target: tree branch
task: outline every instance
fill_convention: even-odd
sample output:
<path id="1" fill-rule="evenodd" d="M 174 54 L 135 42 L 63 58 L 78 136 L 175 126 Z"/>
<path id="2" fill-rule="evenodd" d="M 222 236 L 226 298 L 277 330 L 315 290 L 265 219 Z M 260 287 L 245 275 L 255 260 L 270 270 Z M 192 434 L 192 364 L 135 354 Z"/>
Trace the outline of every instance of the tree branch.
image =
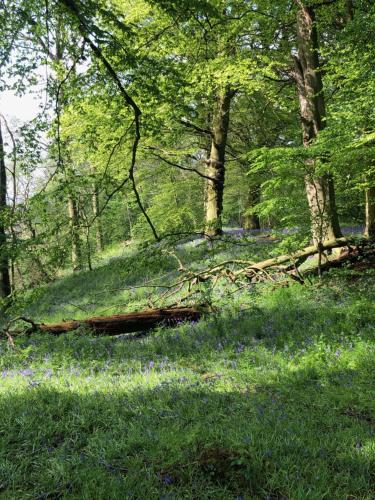
<path id="1" fill-rule="evenodd" d="M 180 118 L 180 123 L 185 126 L 192 129 L 201 134 L 208 135 L 211 137 L 213 136 L 212 131 L 208 129 L 202 128 L 187 120 L 181 119 Z"/>
<path id="2" fill-rule="evenodd" d="M 141 110 L 131 96 L 128 94 L 116 72 L 110 63 L 104 55 L 100 46 L 93 42 L 90 37 L 90 32 L 87 27 L 86 22 L 79 10 L 74 0 L 59 0 L 74 16 L 77 20 L 79 24 L 79 30 L 83 38 L 90 47 L 94 54 L 102 63 L 113 81 L 117 87 L 126 104 L 132 108 L 134 116 L 135 134 L 132 148 L 131 163 L 129 169 L 129 178 L 139 207 L 149 225 L 156 240 L 160 239 L 153 224 L 144 207 L 141 201 L 139 193 L 136 186 L 134 175 L 134 171 L 136 162 L 138 147 L 141 138 L 140 127 Z"/>
<path id="3" fill-rule="evenodd" d="M 215 181 L 215 179 L 202 173 L 198 170 L 194 168 L 185 167 L 181 165 L 175 163 L 163 157 L 159 154 L 155 152 L 151 152 L 152 155 L 157 158 L 169 165 L 182 170 L 187 171 L 193 172 L 200 176 L 201 177 L 208 180 Z M 148 149 L 153 150 L 157 148 L 149 147 Z"/>

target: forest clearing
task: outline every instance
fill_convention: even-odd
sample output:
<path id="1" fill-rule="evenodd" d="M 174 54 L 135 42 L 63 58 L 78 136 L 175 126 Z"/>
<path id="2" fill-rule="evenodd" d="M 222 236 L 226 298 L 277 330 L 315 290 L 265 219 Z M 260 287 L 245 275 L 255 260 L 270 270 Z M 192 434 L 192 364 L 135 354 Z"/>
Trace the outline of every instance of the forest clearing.
<path id="1" fill-rule="evenodd" d="M 1 0 L 0 5 L 0 407 L 0 499 L 77 499 L 374 500 L 375 494 L 375 4 L 372 0 L 47 0 Z"/>

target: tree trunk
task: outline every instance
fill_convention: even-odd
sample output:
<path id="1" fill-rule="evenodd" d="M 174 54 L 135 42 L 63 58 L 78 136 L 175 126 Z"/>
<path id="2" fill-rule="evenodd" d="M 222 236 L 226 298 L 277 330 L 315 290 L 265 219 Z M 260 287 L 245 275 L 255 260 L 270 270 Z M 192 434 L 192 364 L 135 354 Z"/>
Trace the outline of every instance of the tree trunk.
<path id="1" fill-rule="evenodd" d="M 372 187 L 367 188 L 365 192 L 366 208 L 366 217 L 365 236 L 372 239 L 375 239 L 375 186 L 370 186 Z"/>
<path id="2" fill-rule="evenodd" d="M 74 198 L 70 193 L 68 196 L 68 212 L 70 221 L 71 243 L 71 259 L 73 271 L 78 271 L 81 267 L 81 244 L 78 229 L 78 213 L 76 200 Z"/>
<path id="3" fill-rule="evenodd" d="M 5 298 L 11 294 L 11 289 L 8 258 L 6 244 L 6 234 L 4 222 L 2 218 L 6 209 L 7 183 L 5 161 L 5 156 L 1 125 L 0 121 L 0 298 Z"/>
<path id="4" fill-rule="evenodd" d="M 353 0 L 346 0 L 347 19 L 349 21 L 353 20 L 354 18 L 354 7 Z"/>
<path id="5" fill-rule="evenodd" d="M 98 189 L 96 185 L 94 187 L 92 197 L 92 206 L 93 214 L 95 218 L 96 241 L 97 252 L 101 252 L 104 248 L 103 239 L 103 235 L 101 222 L 99 212 L 100 214 L 99 196 Z"/>
<path id="6" fill-rule="evenodd" d="M 248 195 L 245 206 L 245 214 L 242 219 L 242 227 L 247 230 L 255 230 L 260 229 L 260 223 L 258 215 L 254 213 L 251 213 L 251 211 L 254 207 L 260 200 L 260 186 L 252 186 L 249 190 Z"/>
<path id="7" fill-rule="evenodd" d="M 205 231 L 207 235 L 214 236 L 222 234 L 222 222 L 221 217 L 223 205 L 223 196 L 225 176 L 225 155 L 229 123 L 230 106 L 233 93 L 228 86 L 224 93 L 217 98 L 217 108 L 213 119 L 210 155 L 206 163 L 207 164 L 206 175 L 213 179 L 207 180 L 205 195 L 206 195 L 205 204 Z"/>
<path id="8" fill-rule="evenodd" d="M 303 5 L 301 1 L 297 0 L 299 7 L 297 18 L 297 33 L 298 55 L 294 57 L 295 61 L 295 76 L 300 106 L 301 121 L 304 147 L 309 147 L 312 142 L 318 135 L 325 125 L 325 103 L 321 71 L 319 66 L 318 41 L 318 35 L 315 22 L 314 8 Z M 306 162 L 306 170 L 305 181 L 307 197 L 310 210 L 312 225 L 312 236 L 315 243 L 320 243 L 333 238 L 342 236 L 339 224 L 335 201 L 334 185 L 332 176 L 328 173 L 319 176 L 315 175 L 315 162 L 312 158 Z"/>

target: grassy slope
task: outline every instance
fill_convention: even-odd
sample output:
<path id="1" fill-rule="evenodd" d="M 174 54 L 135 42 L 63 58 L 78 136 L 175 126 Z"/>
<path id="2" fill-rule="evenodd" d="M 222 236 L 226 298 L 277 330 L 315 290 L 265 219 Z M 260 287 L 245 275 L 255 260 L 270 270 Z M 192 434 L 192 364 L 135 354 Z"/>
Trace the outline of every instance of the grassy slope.
<path id="1" fill-rule="evenodd" d="M 158 290 L 140 288 L 126 289 L 133 285 L 138 286 L 151 280 L 153 285 L 157 283 L 169 284 L 178 279 L 178 263 L 174 257 L 157 247 L 143 250 L 133 246 L 125 247 L 121 245 L 109 250 L 103 254 L 95 269 L 67 275 L 56 282 L 27 294 L 22 313 L 38 321 L 50 322 L 71 318 L 81 319 L 90 315 L 106 315 L 135 310 L 147 307 L 149 295 L 156 297 L 166 290 L 162 288 Z M 187 268 L 198 269 L 229 258 L 248 258 L 256 261 L 267 257 L 272 246 L 268 240 L 260 242 L 255 238 L 251 238 L 247 246 L 220 244 L 211 249 L 205 244 L 196 246 L 189 244 L 181 245 L 177 253 Z"/>
<path id="2" fill-rule="evenodd" d="M 5 342 L 1 343 L 0 411 L 2 416 L 0 431 L 0 497 L 6 499 L 35 498 L 150 498 L 233 499 L 238 498 L 347 499 L 370 499 L 375 497 L 375 398 L 374 271 L 370 270 L 361 276 L 354 272 L 342 271 L 331 274 L 320 286 L 302 287 L 298 285 L 276 290 L 265 288 L 254 294 L 231 297 L 231 302 L 221 315 L 171 330 L 163 329 L 140 340 L 117 338 L 93 338 L 82 332 L 60 337 L 36 336 L 17 340 L 18 352 L 10 351 Z M 142 281 L 146 268 L 148 279 L 164 274 L 176 265 L 170 257 L 139 258 L 129 250 L 125 258 L 117 258 L 91 273 L 67 277 L 40 292 L 27 307 L 27 314 L 45 320 L 86 314 L 75 307 L 73 312 L 67 302 L 83 305 L 89 312 L 99 313 L 109 306 L 133 308 L 145 301 L 145 291 L 138 288 L 133 297 L 108 290 Z M 182 250 L 185 260 L 202 266 L 202 249 Z M 269 248 L 264 245 L 251 249 L 238 248 L 237 254 L 268 254 Z M 222 257 L 234 250 L 222 250 Z"/>

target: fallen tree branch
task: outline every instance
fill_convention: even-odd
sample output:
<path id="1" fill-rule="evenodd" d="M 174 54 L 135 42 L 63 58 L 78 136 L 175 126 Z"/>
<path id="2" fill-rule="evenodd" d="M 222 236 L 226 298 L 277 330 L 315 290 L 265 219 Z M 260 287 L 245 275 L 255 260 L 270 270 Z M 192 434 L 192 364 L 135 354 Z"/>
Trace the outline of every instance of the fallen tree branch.
<path id="1" fill-rule="evenodd" d="M 353 264 L 357 262 L 362 262 L 358 259 L 361 258 L 366 259 L 367 263 L 373 262 L 375 265 L 375 248 L 370 246 L 367 250 L 360 247 L 355 248 L 350 248 L 342 253 L 334 259 L 330 260 L 326 260 L 326 262 L 322 263 L 320 267 L 321 271 L 325 271 L 332 268 L 338 268 L 345 264 Z M 304 270 L 303 277 L 313 276 L 318 274 L 319 270 L 317 266 Z M 294 274 L 291 270 L 290 275 Z"/>
<path id="2" fill-rule="evenodd" d="M 316 254 L 319 252 L 319 248 L 315 245 L 312 245 L 291 255 L 288 254 L 269 259 L 266 260 L 251 266 L 247 269 L 260 270 L 286 263 L 292 260 L 292 259 L 296 260 L 303 259 Z M 322 251 L 329 250 L 336 248 L 347 246 L 350 244 L 347 238 L 339 238 L 337 239 L 328 241 L 322 245 Z"/>
<path id="3" fill-rule="evenodd" d="M 305 276 L 313 275 L 315 266 L 302 275 L 301 271 L 295 264 L 303 262 L 309 257 L 319 253 L 319 248 L 313 245 L 301 250 L 291 255 L 284 255 L 273 258 L 257 263 L 249 261 L 236 259 L 229 260 L 216 264 L 211 267 L 195 272 L 188 270 L 182 275 L 181 279 L 169 286 L 165 287 L 167 291 L 159 297 L 159 301 L 177 294 L 183 289 L 184 285 L 187 285 L 189 294 L 184 297 L 186 301 L 191 295 L 196 293 L 196 288 L 201 283 L 212 282 L 211 291 L 215 287 L 219 280 L 223 279 L 228 281 L 232 284 L 243 283 L 244 278 L 253 284 L 266 281 L 270 281 L 279 284 L 286 283 L 280 278 L 287 278 L 297 281 L 303 285 L 305 281 Z M 366 241 L 353 247 L 351 246 L 353 243 L 345 238 L 340 238 L 326 242 L 321 248 L 321 252 L 325 252 L 337 248 L 347 247 L 349 250 L 337 258 L 328 260 L 320 266 L 322 270 L 340 266 L 347 260 L 351 258 L 355 258 L 362 252 L 361 245 L 365 245 Z"/>
<path id="4" fill-rule="evenodd" d="M 20 317 L 13 318 L 12 320 L 8 321 L 4 328 L 0 331 L 0 333 L 2 333 L 7 337 L 9 345 L 14 349 L 16 349 L 16 348 L 13 337 L 10 330 L 11 325 L 19 321 L 22 321 L 27 323 L 31 325 L 30 329 L 29 327 L 29 332 L 37 330 L 37 325 L 31 320 L 22 316 L 18 316 Z"/>

